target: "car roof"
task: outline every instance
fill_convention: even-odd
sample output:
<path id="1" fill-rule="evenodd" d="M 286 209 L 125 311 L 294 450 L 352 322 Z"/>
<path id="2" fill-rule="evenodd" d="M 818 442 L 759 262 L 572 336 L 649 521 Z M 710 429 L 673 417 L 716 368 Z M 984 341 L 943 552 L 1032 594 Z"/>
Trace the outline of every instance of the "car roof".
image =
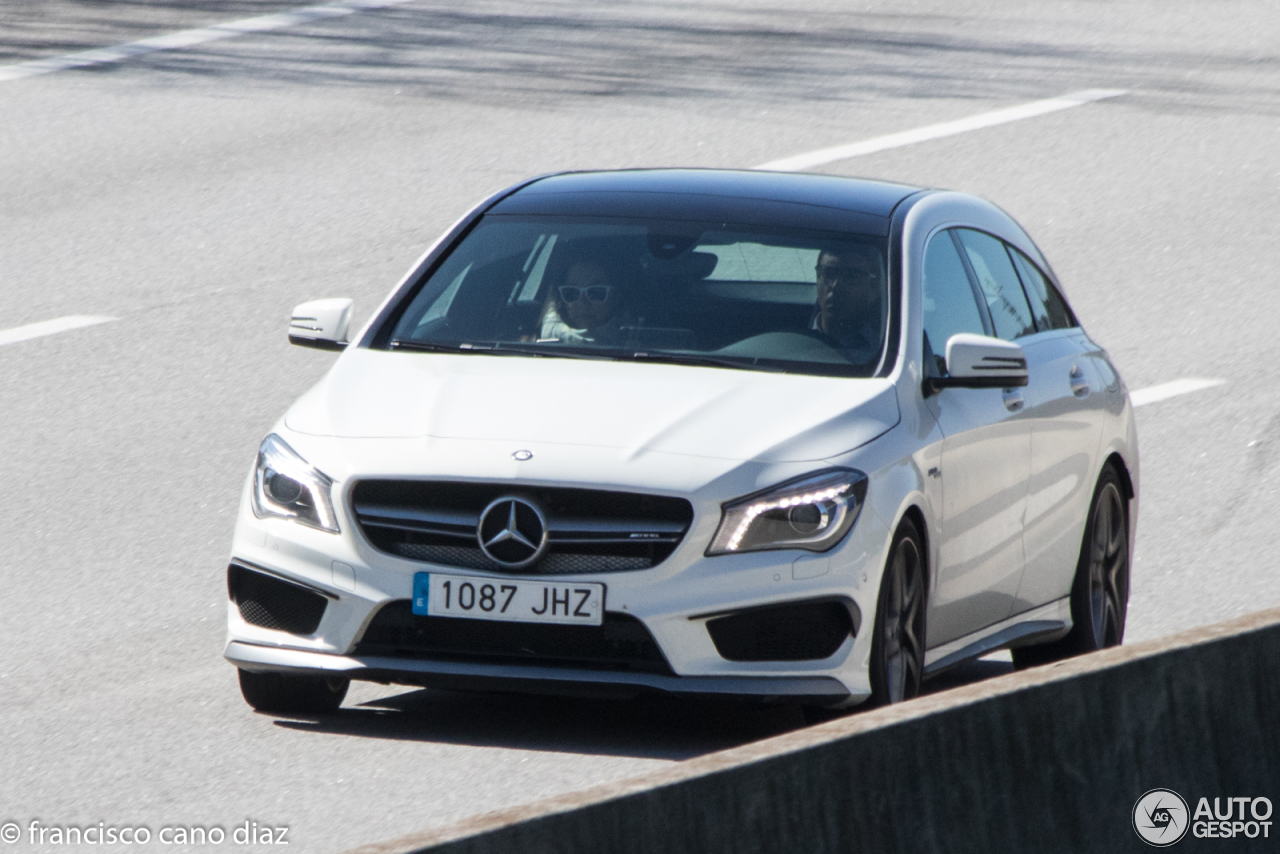
<path id="1" fill-rule="evenodd" d="M 739 170 L 681 169 L 656 169 L 564 173 L 537 179 L 498 201 L 487 213 L 498 215 L 536 215 L 650 218 L 828 230 L 881 236 L 889 234 L 889 217 L 897 204 L 920 189 L 900 184 L 834 176 Z"/>

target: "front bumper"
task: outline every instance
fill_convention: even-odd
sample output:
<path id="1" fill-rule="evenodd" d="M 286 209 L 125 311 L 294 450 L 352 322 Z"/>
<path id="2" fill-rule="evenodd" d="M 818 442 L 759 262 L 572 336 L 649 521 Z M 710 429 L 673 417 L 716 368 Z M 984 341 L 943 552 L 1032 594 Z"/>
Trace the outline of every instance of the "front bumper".
<path id="1" fill-rule="evenodd" d="M 606 585 L 606 611 L 641 621 L 670 667 L 669 672 L 582 666 L 565 661 L 543 666 L 539 661 L 468 661 L 450 657 L 362 654 L 356 651 L 377 615 L 391 604 L 411 598 L 414 573 L 426 571 L 494 578 L 486 573 L 410 560 L 378 551 L 366 541 L 344 503 L 338 503 L 342 534 L 330 534 L 281 519 L 257 519 L 249 506 L 246 493 L 236 531 L 232 561 L 309 588 L 328 600 L 315 631 L 292 633 L 248 623 L 234 602 L 229 604 L 226 658 L 241 669 L 341 674 L 357 680 L 448 688 L 625 696 L 641 692 L 790 699 L 833 705 L 853 705 L 870 696 L 868 665 L 878 586 L 891 534 L 880 517 L 867 506 L 845 541 L 829 552 L 770 551 L 706 558 L 702 553 L 719 523 L 719 501 L 695 501 L 695 519 L 682 545 L 661 564 L 650 569 L 599 574 L 554 576 L 556 582 L 594 582 Z M 783 661 L 729 660 L 720 654 L 707 627 L 711 619 L 767 606 L 836 599 L 850 604 L 855 631 L 827 658 Z"/>

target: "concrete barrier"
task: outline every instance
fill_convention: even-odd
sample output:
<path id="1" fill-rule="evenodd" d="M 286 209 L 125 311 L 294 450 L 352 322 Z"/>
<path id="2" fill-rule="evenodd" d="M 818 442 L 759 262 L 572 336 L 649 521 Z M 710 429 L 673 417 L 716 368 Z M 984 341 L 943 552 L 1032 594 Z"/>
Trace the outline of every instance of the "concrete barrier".
<path id="1" fill-rule="evenodd" d="M 1195 811 L 1199 798 L 1266 797 L 1280 806 L 1280 614 L 1279 608 L 1180 634 L 1001 677 L 687 761 L 648 775 L 469 819 L 458 824 L 358 849 L 358 854 L 497 854 L 660 852 L 696 854 L 767 852 L 1096 852 L 1149 850 L 1130 824 L 1134 803 L 1152 788 L 1174 789 Z M 1190 833 L 1176 846 L 1181 851 L 1280 851 L 1279 810 L 1267 838 L 1206 839 Z"/>

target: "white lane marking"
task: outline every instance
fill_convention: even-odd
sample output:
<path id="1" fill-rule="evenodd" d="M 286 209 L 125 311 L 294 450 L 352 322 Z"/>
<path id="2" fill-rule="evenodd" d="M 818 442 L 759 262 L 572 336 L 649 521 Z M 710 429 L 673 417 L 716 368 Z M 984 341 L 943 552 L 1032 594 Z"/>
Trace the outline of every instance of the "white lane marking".
<path id="1" fill-rule="evenodd" d="M 105 316 L 95 316 L 73 315 L 12 328 L 0 331 L 0 345 L 10 344 L 85 327 L 115 321 L 120 318 Z"/>
<path id="2" fill-rule="evenodd" d="M 0 67 L 0 82 L 8 81 L 75 68 L 119 62 L 137 56 L 158 51 L 181 49 L 217 40 L 300 25 L 321 19 L 335 17 L 407 3 L 413 0 L 343 0 L 339 2 L 302 7 L 291 11 L 249 18 L 206 27 L 179 31 L 116 46 L 90 50 Z"/>
<path id="3" fill-rule="evenodd" d="M 1169 398 L 1218 386 L 1225 384 L 1226 380 L 1212 379 L 1185 378 L 1141 389 L 1130 392 L 1131 404 L 1136 407 L 1164 400 Z"/>
<path id="4" fill-rule="evenodd" d="M 752 168 L 757 170 L 791 172 L 798 171 L 842 160 L 1030 118 L 1122 95 L 1126 90 L 1090 89 L 979 114 L 957 120 L 936 124 L 844 145 L 819 150 L 768 162 Z"/>

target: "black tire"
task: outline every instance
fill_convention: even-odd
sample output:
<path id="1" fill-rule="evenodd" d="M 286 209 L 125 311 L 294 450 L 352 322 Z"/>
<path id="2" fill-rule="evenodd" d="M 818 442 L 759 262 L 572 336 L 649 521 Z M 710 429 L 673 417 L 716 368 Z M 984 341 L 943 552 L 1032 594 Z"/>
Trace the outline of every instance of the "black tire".
<path id="1" fill-rule="evenodd" d="M 252 672 L 241 669 L 239 673 L 239 683 L 243 699 L 258 712 L 311 715 L 324 715 L 334 713 L 340 706 L 349 688 L 349 679 L 342 678 L 294 675 L 270 672 Z"/>
<path id="2" fill-rule="evenodd" d="M 874 630 L 870 668 L 872 696 L 867 706 L 875 707 L 903 701 L 918 696 L 923 678 L 925 645 L 925 620 L 927 593 L 923 539 L 911 519 L 904 519 L 894 537 L 880 586 Z"/>
<path id="3" fill-rule="evenodd" d="M 1118 645 L 1123 641 L 1129 592 L 1129 553 L 1127 500 L 1120 479 L 1113 467 L 1107 466 L 1100 475 L 1089 510 L 1071 596 L 1072 630 L 1066 637 L 1052 643 L 1018 648 L 1011 651 L 1015 667 L 1022 669 L 1052 662 Z"/>

